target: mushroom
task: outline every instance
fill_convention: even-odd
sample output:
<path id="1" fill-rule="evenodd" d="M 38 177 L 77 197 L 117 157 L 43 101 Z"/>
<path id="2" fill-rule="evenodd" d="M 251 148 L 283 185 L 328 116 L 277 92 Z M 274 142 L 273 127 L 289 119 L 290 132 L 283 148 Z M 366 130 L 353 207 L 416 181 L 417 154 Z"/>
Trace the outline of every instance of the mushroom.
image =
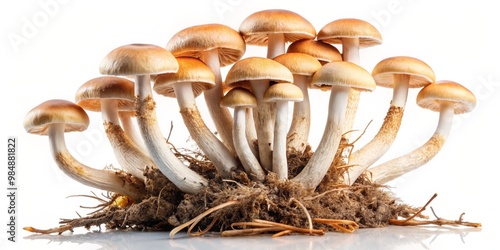
<path id="1" fill-rule="evenodd" d="M 139 201 L 142 196 L 137 186 L 129 179 L 120 177 L 120 175 L 114 171 L 110 170 L 98 170 L 85 165 L 74 158 L 68 150 L 65 141 L 65 132 L 82 131 L 86 130 L 89 124 L 89 119 L 85 111 L 80 107 L 74 103 L 65 100 L 53 99 L 42 103 L 31 110 L 26 114 L 24 121 L 24 128 L 29 133 L 43 135 L 48 135 L 53 158 L 61 170 L 67 175 L 73 179 L 85 185 L 123 195 L 126 195 L 135 201 Z"/>
<path id="2" fill-rule="evenodd" d="M 136 97 L 135 105 L 136 103 L 137 120 L 140 131 L 146 146 L 152 159 L 160 171 L 175 185 L 182 191 L 188 193 L 195 193 L 208 184 L 208 181 L 203 177 L 187 167 L 175 156 L 168 146 L 157 122 L 155 108 L 155 103 L 152 96 L 152 92 L 150 80 L 150 75 L 155 74 L 174 72 L 178 71 L 178 64 L 176 60 L 169 51 L 156 45 L 142 44 L 131 44 L 118 47 L 113 50 L 106 55 L 101 62 L 100 69 L 101 73 L 107 75 L 135 75 L 136 77 L 134 88 Z"/>
<path id="3" fill-rule="evenodd" d="M 219 174 L 224 178 L 230 178 L 230 173 L 238 167 L 238 162 L 231 152 L 209 129 L 204 122 L 196 105 L 195 97 L 215 85 L 215 77 L 211 70 L 199 59 L 187 58 L 177 58 L 179 69 L 176 73 L 167 73 L 157 75 L 153 88 L 158 94 L 176 98 L 178 103 L 183 120 L 192 138 L 213 164 Z"/>
<path id="4" fill-rule="evenodd" d="M 404 155 L 391 160 L 368 170 L 372 175 L 372 180 L 377 183 L 383 184 L 390 181 L 423 165 L 433 158 L 440 150 L 444 144 L 451 130 L 454 114 L 460 114 L 472 111 L 475 107 L 476 103 L 476 99 L 473 93 L 463 86 L 453 81 L 439 81 L 423 88 L 417 95 L 417 104 L 424 108 L 439 112 L 439 121 L 436 130 L 430 139 L 424 144 L 418 148 Z"/>
<path id="5" fill-rule="evenodd" d="M 393 97 L 389 110 L 379 131 L 371 141 L 361 148 L 350 155 L 349 164 L 353 166 L 346 173 L 344 177 L 345 184 L 352 184 L 362 172 L 384 155 L 391 146 L 395 139 L 400 127 L 407 98 L 409 88 L 421 88 L 435 81 L 435 75 L 432 69 L 424 62 L 416 58 L 404 56 L 386 58 L 379 62 L 373 69 L 372 74 L 378 86 L 393 88 Z"/>
<path id="6" fill-rule="evenodd" d="M 307 54 L 313 56 L 323 65 L 329 62 L 336 61 L 342 61 L 342 56 L 337 48 L 330 44 L 325 42 L 311 39 L 301 39 L 303 40 L 298 40 L 292 43 L 288 46 L 287 53 L 294 53 L 294 52 Z"/>
<path id="7" fill-rule="evenodd" d="M 247 142 L 246 135 L 246 109 L 257 107 L 257 101 L 254 95 L 248 89 L 237 87 L 230 90 L 221 100 L 221 105 L 232 108 L 234 108 L 234 120 L 232 132 L 233 134 L 233 140 L 236 152 L 246 172 L 254 179 L 259 181 L 263 181 L 265 177 L 265 173 L 256 157 L 252 151 L 250 146 Z"/>
<path id="8" fill-rule="evenodd" d="M 112 76 L 102 76 L 90 80 L 81 85 L 75 95 L 75 102 L 81 107 L 87 110 L 92 111 L 101 112 L 106 134 L 110 142 L 117 160 L 122 168 L 134 176 L 143 179 L 144 177 L 144 168 L 147 166 L 153 167 L 154 163 L 125 133 L 120 125 L 119 110 L 129 111 L 134 109 L 134 83 L 128 79 Z"/>
<path id="9" fill-rule="evenodd" d="M 293 76 L 289 69 L 281 64 L 270 59 L 258 57 L 249 57 L 236 62 L 227 73 L 225 82 L 229 87 L 244 86 L 251 89 L 257 100 L 257 112 L 254 112 L 255 126 L 257 131 L 259 155 L 260 162 L 263 168 L 267 170 L 272 170 L 272 159 L 274 124 L 273 105 L 269 103 L 264 102 L 263 98 L 265 92 L 270 85 L 268 81 L 281 82 L 286 82 L 291 83 L 293 80 Z"/>
<path id="10" fill-rule="evenodd" d="M 300 15 L 292 11 L 276 9 L 270 9 L 256 12 L 245 18 L 240 25 L 239 30 L 243 37 L 246 43 L 250 45 L 267 46 L 267 58 L 271 59 L 286 52 L 285 47 L 286 42 L 293 42 L 302 39 L 311 39 L 316 37 L 316 30 L 312 24 Z"/>
<path id="11" fill-rule="evenodd" d="M 316 150 L 302 171 L 291 180 L 301 183 L 305 187 L 309 189 L 313 189 L 317 187 L 327 172 L 333 161 L 339 145 L 342 134 L 342 125 L 344 122 L 345 114 L 349 93 L 352 88 L 358 91 L 371 91 L 375 89 L 376 84 L 371 75 L 363 68 L 353 63 L 343 62 L 331 62 L 324 65 L 313 75 L 312 84 L 322 87 L 324 85 L 329 85 L 331 90 L 328 108 L 328 113 L 324 133 Z"/>
<path id="12" fill-rule="evenodd" d="M 272 169 L 277 175 L 278 180 L 286 180 L 288 177 L 287 152 L 286 146 L 288 126 L 288 102 L 301 102 L 304 97 L 301 89 L 296 85 L 285 83 L 278 83 L 269 87 L 265 93 L 263 98 L 265 102 L 275 102 L 276 113 L 274 129 Z"/>
<path id="13" fill-rule="evenodd" d="M 303 94 L 303 100 L 300 102 L 295 102 L 294 105 L 292 120 L 287 136 L 287 148 L 294 150 L 301 153 L 303 152 L 308 144 L 308 138 L 311 124 L 310 109 L 310 104 L 308 90 L 312 75 L 322 66 L 316 58 L 307 54 L 301 53 L 295 53 L 291 52 L 278 56 L 273 59 L 287 67 L 292 72 L 294 79 L 293 83 L 300 88 Z"/>
<path id="14" fill-rule="evenodd" d="M 359 49 L 381 44 L 382 42 L 382 38 L 380 32 L 371 24 L 363 20 L 348 18 L 335 20 L 327 24 L 318 32 L 317 39 L 321 41 L 333 44 L 342 44 L 342 52 L 343 60 L 360 65 Z M 343 132 L 350 131 L 352 128 L 355 118 L 360 96 L 360 91 L 351 91 L 348 104 L 345 124 Z M 345 138 L 349 138 L 349 134 L 347 134 Z"/>
<path id="15" fill-rule="evenodd" d="M 234 63 L 242 57 L 246 49 L 246 45 L 240 34 L 235 30 L 225 25 L 219 24 L 207 24 L 189 27 L 178 32 L 170 39 L 166 47 L 175 57 L 191 57 L 198 58 L 206 64 L 212 71 L 215 77 L 215 86 L 209 90 L 204 91 L 204 97 L 211 117 L 218 132 L 223 142 L 230 150 L 234 151 L 234 146 L 232 140 L 232 134 L 231 129 L 233 120 L 229 111 L 226 107 L 220 107 L 220 101 L 223 95 L 222 84 L 221 67 L 229 65 Z"/>

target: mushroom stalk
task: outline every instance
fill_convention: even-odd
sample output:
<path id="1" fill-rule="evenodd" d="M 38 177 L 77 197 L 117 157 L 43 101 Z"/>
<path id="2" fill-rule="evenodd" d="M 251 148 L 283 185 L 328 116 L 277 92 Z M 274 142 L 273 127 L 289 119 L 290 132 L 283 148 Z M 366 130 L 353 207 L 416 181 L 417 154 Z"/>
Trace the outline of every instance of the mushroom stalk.
<path id="1" fill-rule="evenodd" d="M 137 130 L 134 126 L 132 119 L 132 115 L 128 112 L 120 112 L 119 115 L 120 122 L 126 135 L 135 143 L 137 147 L 139 147 L 145 154 L 147 151 L 143 141 L 140 134 L 139 134 Z"/>
<path id="2" fill-rule="evenodd" d="M 87 166 L 76 160 L 67 149 L 65 142 L 64 131 L 64 124 L 51 124 L 48 133 L 52 154 L 54 159 L 62 171 L 67 175 L 77 181 L 85 185 L 129 196 L 132 200 L 139 201 L 142 196 L 138 189 L 128 180 L 120 178 L 118 174 L 112 171 L 95 169 Z"/>
<path id="3" fill-rule="evenodd" d="M 341 86 L 332 86 L 329 103 L 327 120 L 324 132 L 321 140 L 316 150 L 305 167 L 293 180 L 301 183 L 305 187 L 309 189 L 313 189 L 317 187 L 327 172 L 333 161 L 341 139 L 342 133 L 342 125 L 344 121 L 346 109 L 346 105 L 348 100 L 350 87 Z"/>
<path id="4" fill-rule="evenodd" d="M 255 126 L 254 113 L 252 108 L 249 108 L 245 109 L 245 124 L 246 122 L 245 130 L 245 135 L 251 150 L 254 156 L 257 157 L 259 156 L 258 151 L 258 149 L 256 143 L 258 142 L 256 129 Z"/>
<path id="5" fill-rule="evenodd" d="M 359 38 L 342 38 L 342 51 L 343 61 L 351 62 L 358 65 L 360 64 L 359 45 Z M 343 129 L 343 133 L 350 131 L 353 127 L 358 105 L 360 96 L 360 92 L 355 90 L 350 89 L 349 98 L 347 105 L 347 111 L 345 119 L 345 123 Z M 350 134 L 346 134 L 345 137 L 350 139 Z"/>
<path id="6" fill-rule="evenodd" d="M 254 109 L 254 119 L 256 122 L 256 127 L 258 142 L 258 146 L 260 162 L 263 167 L 268 170 L 272 170 L 273 133 L 274 129 L 274 107 L 273 103 L 264 102 L 263 97 L 265 92 L 269 86 L 269 80 L 252 80 L 250 82 L 252 90 L 257 100 L 257 113 Z"/>
<path id="7" fill-rule="evenodd" d="M 160 128 L 157 122 L 154 101 L 152 97 L 152 92 L 149 75 L 140 75 L 136 77 L 135 89 L 137 98 L 136 105 L 138 115 L 137 120 L 143 139 L 151 157 L 161 172 L 175 185 L 182 191 L 188 193 L 195 193 L 204 187 L 208 185 L 208 181 L 200 175 L 187 167 L 173 154 L 165 141 Z"/>
<path id="8" fill-rule="evenodd" d="M 288 101 L 276 101 L 276 114 L 274 130 L 274 142 L 272 163 L 273 173 L 274 171 L 277 175 L 278 180 L 284 180 L 288 179 L 288 172 L 286 144 L 286 136 L 288 116 Z"/>
<path id="9" fill-rule="evenodd" d="M 439 122 L 433 136 L 424 144 L 411 152 L 382 164 L 368 170 L 372 175 L 372 180 L 377 183 L 383 184 L 388 182 L 423 165 L 433 158 L 440 150 L 444 144 L 451 130 L 454 113 L 453 103 L 442 101 L 440 103 L 440 111 Z"/>
<path id="10" fill-rule="evenodd" d="M 285 37 L 283 33 L 270 33 L 268 37 L 268 45 L 267 58 L 271 59 L 277 56 L 285 53 Z"/>
<path id="11" fill-rule="evenodd" d="M 295 102 L 294 105 L 292 121 L 287 135 L 287 147 L 295 150 L 299 152 L 303 152 L 307 145 L 311 122 L 310 113 L 310 102 L 309 98 L 307 85 L 306 83 L 308 76 L 294 74 L 294 84 L 298 86 L 301 90 L 303 94 L 303 102 Z"/>

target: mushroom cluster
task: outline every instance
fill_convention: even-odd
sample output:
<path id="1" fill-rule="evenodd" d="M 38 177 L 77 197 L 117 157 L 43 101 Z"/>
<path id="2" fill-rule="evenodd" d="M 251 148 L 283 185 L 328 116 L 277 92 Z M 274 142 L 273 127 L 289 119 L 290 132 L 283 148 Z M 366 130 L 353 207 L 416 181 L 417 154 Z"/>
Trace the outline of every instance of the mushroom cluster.
<path id="1" fill-rule="evenodd" d="M 196 194 L 205 189 L 216 179 L 237 182 L 243 173 L 251 183 L 265 184 L 271 176 L 279 182 L 297 185 L 314 192 L 333 168 L 337 176 L 327 185 L 354 185 L 360 180 L 383 184 L 423 165 L 438 153 L 450 132 L 453 115 L 468 112 L 474 109 L 476 102 L 474 94 L 463 86 L 453 81 L 436 81 L 433 69 L 423 61 L 413 57 L 401 56 L 382 59 L 371 72 L 360 66 L 360 49 L 382 44 L 382 36 L 376 28 L 367 22 L 357 19 L 341 19 L 330 22 L 318 31 L 305 18 L 294 12 L 274 9 L 256 12 L 243 20 L 238 31 L 222 24 L 204 24 L 186 28 L 173 35 L 164 47 L 151 44 L 131 44 L 118 47 L 104 56 L 99 68 L 102 75 L 86 82 L 76 91 L 75 102 L 63 100 L 50 100 L 35 107 L 25 116 L 24 127 L 28 133 L 48 135 L 54 159 L 64 172 L 83 184 L 125 196 L 138 203 L 145 198 L 146 169 L 157 169 L 184 194 Z M 421 88 L 417 98 L 417 105 L 441 113 L 436 132 L 424 145 L 407 154 L 376 166 L 373 166 L 390 148 L 396 137 L 402 121 L 409 88 Z M 82 131 L 90 124 L 85 110 L 101 112 L 106 132 L 121 170 L 99 170 L 86 166 L 73 158 L 65 146 L 64 132 Z M 162 102 L 161 98 L 154 98 L 155 94 L 177 99 L 178 106 L 171 109 L 179 111 L 190 135 L 213 168 L 215 173 L 200 172 L 185 163 L 174 153 L 158 123 L 155 102 Z M 374 91 L 377 86 L 393 88 L 393 97 L 381 128 L 371 141 L 351 153 L 348 145 L 352 144 L 349 132 L 353 126 L 361 91 Z M 330 92 L 326 124 L 312 124 L 309 91 Z M 202 94 L 216 131 L 211 131 L 197 106 L 196 97 Z M 245 55 L 246 46 L 267 46 L 267 56 Z M 308 139 L 311 130 L 317 131 L 322 129 L 323 133 L 317 148 L 311 149 Z M 294 164 L 291 157 L 308 157 L 304 164 Z M 229 67 L 228 75 L 222 76 L 221 67 Z M 293 103 L 293 113 L 289 113 L 289 106 Z M 131 119 L 136 119 L 137 129 Z M 341 45 L 341 52 L 334 45 Z"/>

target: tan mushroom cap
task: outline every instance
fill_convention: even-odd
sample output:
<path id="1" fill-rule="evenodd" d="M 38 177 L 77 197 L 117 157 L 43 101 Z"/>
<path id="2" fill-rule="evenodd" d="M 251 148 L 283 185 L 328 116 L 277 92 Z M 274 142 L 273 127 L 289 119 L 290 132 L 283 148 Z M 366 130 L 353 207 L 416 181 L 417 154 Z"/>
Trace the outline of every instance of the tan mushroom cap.
<path id="1" fill-rule="evenodd" d="M 311 84 L 323 89 L 324 88 L 329 88 L 334 85 L 349 87 L 359 91 L 372 91 L 375 89 L 376 85 L 375 81 L 369 72 L 363 68 L 353 63 L 342 61 L 338 62 L 331 62 L 326 64 L 314 74 Z"/>
<path id="2" fill-rule="evenodd" d="M 223 66 L 229 65 L 240 59 L 246 51 L 246 45 L 240 34 L 235 30 L 225 25 L 219 24 L 204 24 L 190 27 L 182 30 L 175 34 L 169 41 L 165 47 L 176 57 L 189 57 L 200 58 L 202 52 L 214 49 L 218 49 L 220 65 Z"/>
<path id="3" fill-rule="evenodd" d="M 287 53 L 291 53 L 295 52 L 308 54 L 316 58 L 321 64 L 325 64 L 329 62 L 336 61 L 342 61 L 342 56 L 338 49 L 332 45 L 321 41 L 310 39 L 303 39 L 294 42 L 290 44 L 287 50 Z"/>
<path id="4" fill-rule="evenodd" d="M 238 87 L 231 89 L 221 100 L 221 106 L 233 108 L 238 107 L 246 107 L 250 108 L 255 107 L 257 106 L 257 102 L 256 98 L 253 93 L 249 90 L 244 88 Z"/>
<path id="5" fill-rule="evenodd" d="M 398 74 L 403 75 L 409 75 L 409 88 L 418 88 L 423 87 L 435 81 L 435 76 L 434 72 L 430 66 L 424 62 L 416 58 L 405 56 L 399 56 L 387 58 L 379 62 L 374 68 L 372 72 L 372 75 L 376 82 L 378 86 L 387 87 L 394 87 L 394 75 Z"/>
<path id="6" fill-rule="evenodd" d="M 166 73 L 157 75 L 154 82 L 153 88 L 156 93 L 169 97 L 176 97 L 173 85 L 175 83 L 191 83 L 195 97 L 199 96 L 202 92 L 215 86 L 215 77 L 209 67 L 201 61 L 195 58 L 183 57 L 177 58 L 179 69 L 176 73 Z"/>
<path id="7" fill-rule="evenodd" d="M 269 34 L 284 34 L 286 42 L 293 42 L 302 39 L 311 39 L 316 37 L 316 31 L 313 25 L 307 20 L 305 18 L 294 12 L 286 10 L 273 9 L 256 12 L 244 19 L 239 28 L 239 30 L 247 44 L 263 46 L 267 45 L 268 37 Z"/>
<path id="8" fill-rule="evenodd" d="M 80 131 L 86 130 L 89 124 L 89 118 L 86 112 L 81 107 L 70 101 L 57 99 L 53 99 L 42 103 L 31 110 L 25 116 L 23 124 L 25 129 L 28 133 L 44 135 L 48 135 L 48 129 L 51 124 L 61 123 L 66 124 L 64 128 L 65 132 Z"/>
<path id="9" fill-rule="evenodd" d="M 172 72 L 176 72 L 178 68 L 177 62 L 174 56 L 166 49 L 155 45 L 145 44 L 131 44 L 118 47 L 113 50 L 106 55 L 101 62 L 100 67 L 100 73 L 106 75 L 149 75 Z"/>
<path id="10" fill-rule="evenodd" d="M 290 70 L 292 74 L 296 75 L 300 75 L 311 76 L 322 66 L 320 62 L 314 57 L 307 54 L 301 53 L 285 53 L 272 59 L 280 63 L 286 67 Z"/>
<path id="11" fill-rule="evenodd" d="M 135 98 L 134 89 L 134 82 L 124 78 L 113 76 L 102 76 L 90 80 L 81 85 L 75 95 L 75 102 L 81 107 L 87 110 L 99 112 L 101 111 L 101 99 L 114 99 L 118 101 L 118 110 L 129 111 L 134 110 L 135 106 L 134 102 Z"/>
<path id="12" fill-rule="evenodd" d="M 295 85 L 291 84 L 283 83 L 278 83 L 270 86 L 266 91 L 263 98 L 265 102 L 289 101 L 294 102 L 299 102 L 303 100 L 303 94 L 301 89 Z"/>
<path id="13" fill-rule="evenodd" d="M 317 39 L 328 43 L 335 44 L 342 44 L 342 38 L 359 38 L 360 47 L 368 47 L 381 44 L 382 42 L 382 37 L 380 33 L 374 26 L 364 20 L 349 18 L 339 19 L 331 22 L 325 25 L 318 33 Z"/>
<path id="14" fill-rule="evenodd" d="M 436 111 L 440 111 L 440 102 L 444 101 L 453 103 L 454 111 L 455 114 L 459 114 L 466 113 L 471 111 L 475 108 L 476 104 L 476 98 L 474 94 L 469 90 L 463 86 L 453 81 L 444 80 L 442 81 L 437 81 L 436 83 L 428 85 L 419 92 L 417 96 L 417 103 L 420 107 Z"/>
<path id="15" fill-rule="evenodd" d="M 293 76 L 289 69 L 283 65 L 271 59 L 259 57 L 249 57 L 239 61 L 235 63 L 227 73 L 225 82 L 227 86 L 231 88 L 238 86 L 248 86 L 250 80 L 267 80 L 276 82 L 280 82 L 293 83 Z"/>

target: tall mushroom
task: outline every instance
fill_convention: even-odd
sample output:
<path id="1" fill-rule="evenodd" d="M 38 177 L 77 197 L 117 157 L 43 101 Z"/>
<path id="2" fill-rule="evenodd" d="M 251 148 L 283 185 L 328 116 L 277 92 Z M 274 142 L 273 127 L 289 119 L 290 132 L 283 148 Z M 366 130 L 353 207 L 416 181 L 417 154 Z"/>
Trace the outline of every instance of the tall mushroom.
<path id="1" fill-rule="evenodd" d="M 325 42 L 311 39 L 301 39 L 303 40 L 298 40 L 292 43 L 288 46 L 287 53 L 302 53 L 310 55 L 314 57 L 323 65 L 329 62 L 336 61 L 342 61 L 342 56 L 337 48 L 330 44 Z"/>
<path id="2" fill-rule="evenodd" d="M 169 51 L 159 46 L 146 44 L 131 44 L 118 47 L 107 54 L 101 62 L 100 69 L 101 73 L 107 75 L 135 75 L 136 77 L 134 88 L 136 97 L 136 104 L 137 120 L 143 139 L 151 157 L 158 168 L 168 179 L 182 191 L 188 193 L 195 193 L 208 184 L 208 181 L 203 177 L 187 167 L 176 157 L 168 146 L 157 122 L 155 108 L 155 103 L 152 96 L 152 90 L 150 80 L 150 75 L 163 73 L 176 72 L 178 69 L 178 64 L 176 60 Z"/>
<path id="3" fill-rule="evenodd" d="M 221 105 L 227 107 L 234 108 L 234 120 L 232 132 L 233 134 L 233 140 L 236 152 L 245 170 L 250 176 L 253 179 L 263 181 L 265 177 L 265 173 L 247 141 L 246 136 L 246 109 L 257 107 L 257 101 L 254 95 L 249 90 L 239 87 L 237 87 L 232 89 L 225 95 L 221 101 Z"/>
<path id="4" fill-rule="evenodd" d="M 269 88 L 269 81 L 280 82 L 286 82 L 291 83 L 293 80 L 293 76 L 289 69 L 277 62 L 270 59 L 259 57 L 249 57 L 236 62 L 231 68 L 227 74 L 225 83 L 230 87 L 239 86 L 245 86 L 251 89 L 257 100 L 257 112 L 254 112 L 258 141 L 259 157 L 261 165 L 267 170 L 272 170 L 272 161 L 273 139 L 274 128 L 273 107 L 270 103 L 265 103 L 263 99 L 265 91 Z"/>
<path id="5" fill-rule="evenodd" d="M 217 130 L 219 133 L 223 142 L 230 150 L 234 149 L 231 129 L 233 120 L 229 111 L 226 107 L 220 107 L 220 101 L 223 95 L 222 84 L 221 67 L 229 65 L 234 63 L 242 57 L 246 49 L 246 45 L 243 39 L 237 31 L 225 25 L 219 24 L 207 24 L 189 27 L 178 32 L 168 41 L 166 47 L 175 57 L 191 57 L 198 58 L 204 62 L 212 71 L 215 77 L 215 86 L 209 90 L 204 92 L 204 97 L 211 117 Z"/>
<path id="6" fill-rule="evenodd" d="M 302 39 L 312 39 L 316 37 L 316 31 L 313 25 L 303 17 L 296 13 L 291 11 L 278 9 L 271 9 L 256 12 L 244 19 L 240 25 L 239 30 L 247 44 L 250 45 L 267 46 L 267 58 L 271 59 L 281 54 L 285 53 L 285 46 L 287 42 L 293 42 Z"/>
<path id="7" fill-rule="evenodd" d="M 476 99 L 473 93 L 463 86 L 453 81 L 438 81 L 438 82 L 428 85 L 421 90 L 417 96 L 417 104 L 424 108 L 439 112 L 439 121 L 436 130 L 430 139 L 424 144 L 418 148 L 404 155 L 369 169 L 372 175 L 372 180 L 377 183 L 383 184 L 392 180 L 423 165 L 433 158 L 440 150 L 444 144 L 451 130 L 454 114 L 460 114 L 472 111 L 475 107 L 476 103 Z"/>
<path id="8" fill-rule="evenodd" d="M 310 105 L 308 90 L 312 75 L 321 67 L 320 62 L 312 56 L 302 53 L 292 53 L 283 54 L 272 59 L 282 64 L 292 72 L 294 79 L 293 83 L 298 87 L 299 87 L 303 94 L 303 100 L 299 102 L 295 102 L 294 105 L 292 120 L 290 127 L 287 134 L 287 148 L 302 153 L 308 144 L 308 138 L 311 124 Z"/>
<path id="9" fill-rule="evenodd" d="M 99 189 L 105 190 L 128 196 L 135 201 L 140 201 L 142 195 L 140 191 L 140 187 L 136 186 L 131 180 L 121 177 L 117 172 L 110 170 L 98 170 L 85 165 L 74 158 L 68 150 L 65 141 L 65 132 L 82 131 L 86 130 L 89 124 L 89 119 L 85 111 L 76 104 L 69 101 L 55 99 L 46 101 L 35 107 L 26 114 L 24 121 L 24 128 L 29 133 L 43 135 L 48 135 L 51 148 L 52 155 L 59 168 L 67 175 L 73 179 L 85 185 Z"/>
<path id="10" fill-rule="evenodd" d="M 317 39 L 321 41 L 333 44 L 342 44 L 342 52 L 343 60 L 360 65 L 359 49 L 381 44 L 382 42 L 382 38 L 380 32 L 371 24 L 363 20 L 348 18 L 335 20 L 327 24 L 318 32 Z M 360 96 L 360 91 L 351 91 L 348 104 L 346 116 L 346 121 L 344 127 L 344 132 L 351 130 L 354 123 Z M 345 136 L 349 139 L 349 134 Z"/>
<path id="11" fill-rule="evenodd" d="M 324 65 L 314 75 L 312 79 L 312 84 L 319 86 L 326 85 L 331 86 L 331 92 L 328 107 L 328 114 L 325 129 L 319 144 L 316 150 L 303 170 L 295 177 L 291 180 L 301 183 L 305 187 L 309 189 L 313 189 L 317 187 L 327 172 L 333 161 L 341 139 L 342 133 L 342 125 L 344 122 L 345 114 L 349 93 L 351 89 L 358 91 L 370 91 L 374 90 L 376 85 L 371 75 L 363 68 L 353 63 L 343 62 L 331 62 Z"/>
<path id="12" fill-rule="evenodd" d="M 177 100 L 184 123 L 192 138 L 197 144 L 200 149 L 204 152 L 206 156 L 214 165 L 220 175 L 224 178 L 230 178 L 230 173 L 238 167 L 238 162 L 233 154 L 229 150 L 209 129 L 204 122 L 196 105 L 195 97 L 205 91 L 211 88 L 215 85 L 215 77 L 211 70 L 199 59 L 187 58 L 177 58 L 179 69 L 176 73 L 167 73 L 156 75 L 155 82 L 153 88 L 156 93 L 169 97 L 175 97 Z"/>
<path id="13" fill-rule="evenodd" d="M 301 102 L 303 99 L 303 94 L 301 89 L 296 85 L 285 83 L 277 83 L 269 87 L 265 93 L 263 98 L 265 102 L 275 102 L 276 113 L 274 129 L 273 148 L 272 170 L 276 173 L 279 180 L 284 180 L 288 179 L 287 150 L 286 146 L 288 126 L 288 102 Z"/>
<path id="14" fill-rule="evenodd" d="M 351 185 L 358 177 L 361 173 L 386 153 L 391 146 L 395 139 L 400 127 L 407 98 L 409 88 L 421 88 L 435 81 L 435 75 L 432 69 L 424 62 L 416 58 L 404 56 L 386 58 L 379 62 L 373 69 L 372 74 L 378 86 L 393 88 L 393 96 L 389 110 L 379 131 L 371 141 L 358 150 L 352 153 L 348 163 L 352 166 L 344 177 L 344 182 Z"/>

